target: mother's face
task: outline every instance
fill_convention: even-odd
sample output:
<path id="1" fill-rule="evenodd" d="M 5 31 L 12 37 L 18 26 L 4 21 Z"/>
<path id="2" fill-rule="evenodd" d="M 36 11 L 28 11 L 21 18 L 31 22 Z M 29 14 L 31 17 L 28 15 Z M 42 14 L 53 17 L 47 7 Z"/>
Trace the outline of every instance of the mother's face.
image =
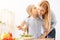
<path id="1" fill-rule="evenodd" d="M 42 6 L 38 8 L 38 15 L 41 16 L 45 14 L 46 11 Z"/>

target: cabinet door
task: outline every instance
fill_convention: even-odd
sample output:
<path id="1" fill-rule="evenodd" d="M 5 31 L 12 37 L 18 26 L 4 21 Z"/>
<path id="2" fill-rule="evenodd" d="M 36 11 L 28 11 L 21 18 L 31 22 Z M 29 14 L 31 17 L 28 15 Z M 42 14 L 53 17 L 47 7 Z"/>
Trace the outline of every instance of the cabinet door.
<path id="1" fill-rule="evenodd" d="M 0 34 L 3 33 L 8 32 L 12 32 L 13 30 L 12 31 L 14 24 L 13 26 L 14 21 L 13 23 L 14 19 L 14 17 L 12 12 L 8 10 L 0 10 Z"/>

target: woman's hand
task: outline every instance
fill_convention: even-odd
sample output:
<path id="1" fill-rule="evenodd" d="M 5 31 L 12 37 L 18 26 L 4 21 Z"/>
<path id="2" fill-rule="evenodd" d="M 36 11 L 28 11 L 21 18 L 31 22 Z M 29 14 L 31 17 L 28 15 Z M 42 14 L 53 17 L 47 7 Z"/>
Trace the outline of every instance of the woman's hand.
<path id="1" fill-rule="evenodd" d="M 46 36 L 42 35 L 41 34 L 40 39 L 45 38 L 45 37 Z"/>
<path id="2" fill-rule="evenodd" d="M 44 34 L 41 35 L 40 38 L 44 38 L 48 35 L 48 31 L 45 31 Z"/>

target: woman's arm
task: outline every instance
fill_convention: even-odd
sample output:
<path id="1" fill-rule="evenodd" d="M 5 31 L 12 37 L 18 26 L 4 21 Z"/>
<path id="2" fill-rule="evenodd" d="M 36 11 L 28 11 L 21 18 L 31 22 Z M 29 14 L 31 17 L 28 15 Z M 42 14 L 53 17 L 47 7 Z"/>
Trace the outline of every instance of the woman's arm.
<path id="1" fill-rule="evenodd" d="M 40 36 L 40 38 L 44 38 L 48 35 L 51 30 L 47 31 L 43 31 L 45 32 Z"/>
<path id="2" fill-rule="evenodd" d="M 45 36 L 47 36 L 49 34 L 50 30 L 50 23 L 47 19 L 47 22 L 46 19 L 45 19 L 43 27 L 44 27 L 44 33 L 39 37 L 41 38 L 45 38 Z"/>
<path id="3" fill-rule="evenodd" d="M 56 24 L 56 18 L 53 12 L 51 10 L 51 27 L 54 27 Z M 44 37 L 48 35 L 51 30 L 52 32 L 52 29 L 48 30 L 50 31 L 45 31 L 44 34 L 42 34 L 40 38 L 46 38 Z M 44 24 L 44 26 L 45 26 L 45 25 Z"/>

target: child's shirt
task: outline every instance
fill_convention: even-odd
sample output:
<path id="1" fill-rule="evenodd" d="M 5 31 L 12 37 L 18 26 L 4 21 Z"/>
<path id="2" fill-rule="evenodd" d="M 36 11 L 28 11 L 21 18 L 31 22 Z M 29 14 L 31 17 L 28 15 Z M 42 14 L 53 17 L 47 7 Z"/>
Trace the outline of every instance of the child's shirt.
<path id="1" fill-rule="evenodd" d="M 43 21 L 39 19 L 41 18 L 38 18 L 36 19 L 31 16 L 31 17 L 26 19 L 25 22 L 25 23 L 28 27 L 28 33 L 32 35 L 33 35 L 34 38 L 39 38 L 41 35 L 42 34 L 44 33 L 43 22 Z"/>

